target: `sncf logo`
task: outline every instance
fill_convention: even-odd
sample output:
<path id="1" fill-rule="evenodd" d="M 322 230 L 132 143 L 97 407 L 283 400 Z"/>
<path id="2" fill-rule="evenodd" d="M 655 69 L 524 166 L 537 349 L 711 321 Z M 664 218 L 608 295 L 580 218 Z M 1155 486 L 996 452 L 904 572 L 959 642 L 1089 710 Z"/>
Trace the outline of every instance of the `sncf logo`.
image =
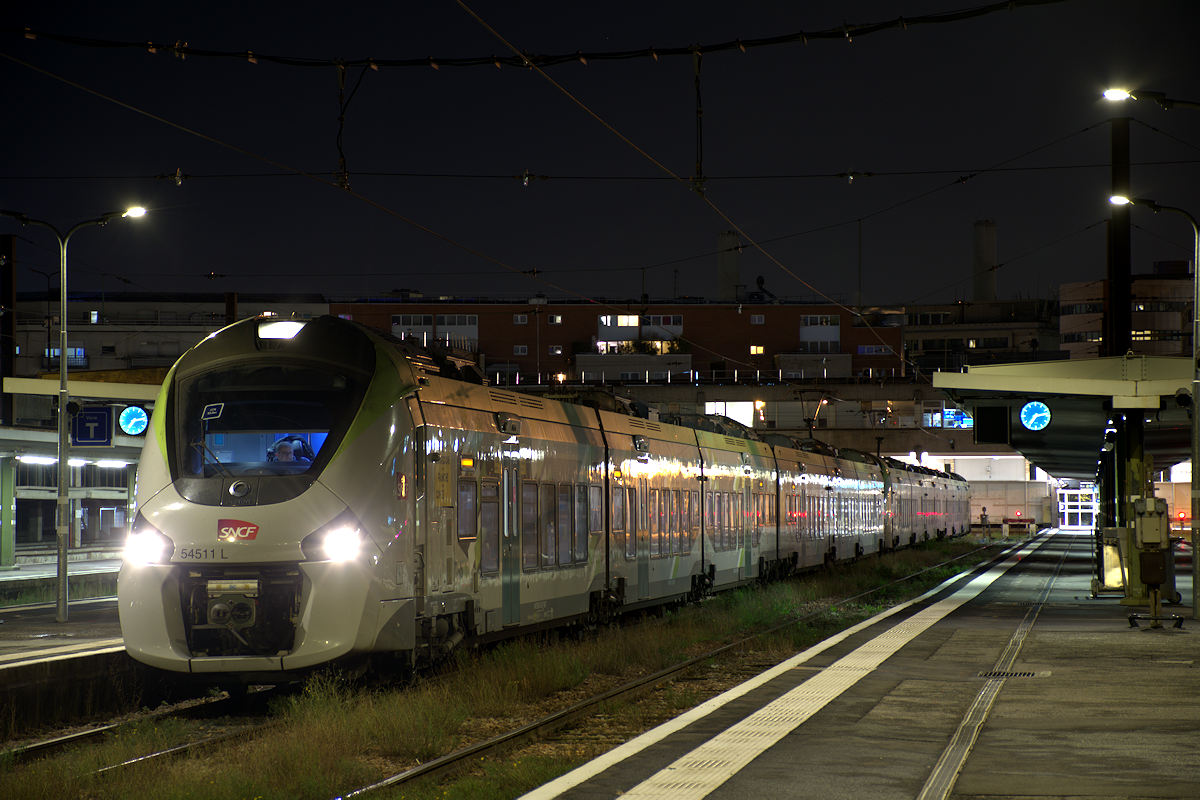
<path id="1" fill-rule="evenodd" d="M 217 540 L 230 543 L 255 540 L 260 526 L 250 522 L 232 519 L 219 519 Z"/>

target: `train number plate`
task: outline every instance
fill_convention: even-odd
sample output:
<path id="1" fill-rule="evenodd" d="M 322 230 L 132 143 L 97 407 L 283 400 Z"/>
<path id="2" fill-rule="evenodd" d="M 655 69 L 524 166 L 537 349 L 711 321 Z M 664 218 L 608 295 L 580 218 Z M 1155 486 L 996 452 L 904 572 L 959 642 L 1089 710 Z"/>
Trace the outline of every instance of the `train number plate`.
<path id="1" fill-rule="evenodd" d="M 227 560 L 228 558 L 224 547 L 189 547 L 176 550 L 176 556 L 179 560 L 188 561 L 208 561 Z"/>

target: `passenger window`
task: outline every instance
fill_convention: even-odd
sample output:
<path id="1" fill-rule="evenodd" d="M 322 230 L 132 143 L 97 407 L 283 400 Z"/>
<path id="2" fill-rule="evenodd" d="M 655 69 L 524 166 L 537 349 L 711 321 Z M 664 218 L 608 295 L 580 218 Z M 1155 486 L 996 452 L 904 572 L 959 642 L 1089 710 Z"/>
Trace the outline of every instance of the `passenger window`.
<path id="1" fill-rule="evenodd" d="M 658 509 L 659 491 L 656 489 L 649 489 L 649 495 L 648 514 L 649 518 L 650 554 L 652 557 L 660 555 L 659 524 Z"/>
<path id="2" fill-rule="evenodd" d="M 480 516 L 481 552 L 480 565 L 481 571 L 486 573 L 499 571 L 500 512 L 499 507 L 499 487 L 496 481 L 484 481 L 481 485 Z"/>
<path id="3" fill-rule="evenodd" d="M 601 486 L 587 486 L 588 496 L 588 525 L 587 529 L 589 533 L 600 533 L 604 530 L 603 509 L 603 495 Z"/>
<path id="4" fill-rule="evenodd" d="M 591 531 L 590 524 L 596 517 L 602 518 L 603 514 L 602 496 L 599 487 L 591 487 L 578 484 L 577 489 L 574 541 L 574 561 L 579 562 L 586 562 L 588 558 L 588 536 Z M 602 531 L 602 523 L 600 528 L 596 532 Z"/>
<path id="5" fill-rule="evenodd" d="M 552 484 L 541 484 L 540 489 L 540 521 L 541 529 L 541 566 L 548 567 L 555 565 L 556 545 L 555 515 L 556 505 L 556 487 Z"/>
<path id="6" fill-rule="evenodd" d="M 637 518 L 638 496 L 636 488 L 631 487 L 626 489 L 627 496 L 626 511 L 626 557 L 632 559 L 637 557 Z"/>
<path id="7" fill-rule="evenodd" d="M 458 495 L 457 532 L 460 541 L 473 541 L 476 537 L 476 518 L 477 486 L 473 480 L 460 480 L 458 486 Z"/>
<path id="8" fill-rule="evenodd" d="M 526 482 L 521 485 L 521 539 L 522 567 L 527 570 L 536 569 L 538 565 L 538 487 L 536 483 Z"/>
<path id="9" fill-rule="evenodd" d="M 572 559 L 572 524 L 573 520 L 572 507 L 572 486 L 568 484 L 558 486 L 557 522 L 558 534 L 558 564 L 562 566 L 569 565 Z"/>

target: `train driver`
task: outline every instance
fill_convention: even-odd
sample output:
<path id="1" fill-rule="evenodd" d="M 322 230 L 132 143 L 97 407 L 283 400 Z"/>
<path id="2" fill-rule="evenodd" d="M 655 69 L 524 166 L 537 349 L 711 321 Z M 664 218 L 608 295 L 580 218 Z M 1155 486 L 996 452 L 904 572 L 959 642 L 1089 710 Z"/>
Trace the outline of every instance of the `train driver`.
<path id="1" fill-rule="evenodd" d="M 295 453 L 293 446 L 288 440 L 280 441 L 275 444 L 273 453 L 274 457 L 273 460 L 277 462 L 302 463 L 308 462 L 308 459 L 301 454 Z"/>

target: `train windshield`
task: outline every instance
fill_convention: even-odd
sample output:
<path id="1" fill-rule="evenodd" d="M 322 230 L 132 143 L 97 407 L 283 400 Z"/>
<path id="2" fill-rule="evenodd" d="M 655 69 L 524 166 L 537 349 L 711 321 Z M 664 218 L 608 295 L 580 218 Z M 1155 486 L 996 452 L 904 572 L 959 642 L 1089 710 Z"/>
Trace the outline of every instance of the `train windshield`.
<path id="1" fill-rule="evenodd" d="M 221 367 L 180 381 L 176 418 L 176 477 L 195 477 L 300 474 L 326 462 L 351 422 L 363 397 L 364 380 L 323 364 L 319 365 L 280 362 Z"/>

